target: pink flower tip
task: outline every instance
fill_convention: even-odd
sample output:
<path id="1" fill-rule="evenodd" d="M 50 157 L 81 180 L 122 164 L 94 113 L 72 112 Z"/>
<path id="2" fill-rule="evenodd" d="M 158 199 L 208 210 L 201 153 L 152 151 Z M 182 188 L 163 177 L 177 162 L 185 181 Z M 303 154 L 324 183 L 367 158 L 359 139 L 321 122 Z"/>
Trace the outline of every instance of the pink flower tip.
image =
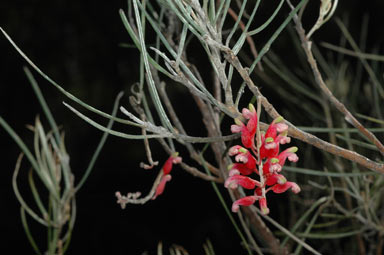
<path id="1" fill-rule="evenodd" d="M 257 116 L 257 113 L 255 107 L 251 104 L 248 105 L 248 110 L 247 108 L 243 108 L 242 110 L 242 114 L 244 118 L 249 119 L 253 118 L 253 117 Z"/>
<path id="2" fill-rule="evenodd" d="M 238 186 L 237 182 L 233 181 L 231 177 L 236 176 L 234 175 L 232 176 L 231 176 L 226 180 L 224 184 L 225 188 L 236 189 Z"/>
<path id="3" fill-rule="evenodd" d="M 277 144 L 275 143 L 274 138 L 271 137 L 267 137 L 265 140 L 265 144 L 264 146 L 266 150 L 267 148 L 267 150 L 276 148 Z"/>
<path id="4" fill-rule="evenodd" d="M 252 113 L 249 109 L 245 108 L 242 109 L 242 114 L 244 118 L 248 119 L 252 118 L 252 117 L 254 113 Z"/>
<path id="5" fill-rule="evenodd" d="M 270 173 L 279 172 L 282 170 L 282 166 L 279 164 L 272 164 L 269 169 Z"/>
<path id="6" fill-rule="evenodd" d="M 182 158 L 177 156 L 175 157 L 174 157 L 172 161 L 174 163 L 172 164 L 177 164 L 182 162 Z"/>
<path id="7" fill-rule="evenodd" d="M 296 194 L 300 192 L 301 190 L 301 189 L 296 183 L 292 182 L 292 184 L 291 188 L 292 192 L 294 192 Z"/>
<path id="8" fill-rule="evenodd" d="M 231 156 L 237 155 L 241 151 L 243 152 L 244 150 L 247 151 L 246 149 L 239 145 L 234 145 L 236 146 L 232 146 L 228 151 L 228 155 Z"/>
<path id="9" fill-rule="evenodd" d="M 255 196 L 247 196 L 235 201 L 232 205 L 232 212 L 237 212 L 239 210 L 239 206 L 249 206 L 253 204 L 254 204 L 257 199 L 257 197 Z"/>
<path id="10" fill-rule="evenodd" d="M 271 149 L 275 149 L 277 145 L 275 144 L 277 143 L 271 142 L 267 143 L 266 143 L 264 147 L 266 148 L 264 149 L 270 150 Z"/>
<path id="11" fill-rule="evenodd" d="M 231 125 L 231 132 L 234 133 L 240 133 L 242 129 L 242 127 L 237 125 Z"/>
<path id="12" fill-rule="evenodd" d="M 240 171 L 236 169 L 231 169 L 233 170 L 230 170 L 228 174 L 229 176 L 230 177 L 236 175 L 240 175 Z"/>
<path id="13" fill-rule="evenodd" d="M 237 213 L 239 209 L 239 205 L 234 203 L 233 202 L 232 208 L 232 212 L 236 213 L 236 211 Z"/>
<path id="14" fill-rule="evenodd" d="M 279 141 L 280 144 L 286 144 L 291 142 L 291 138 L 285 135 L 283 137 L 282 135 Z"/>
<path id="15" fill-rule="evenodd" d="M 284 132 L 288 130 L 288 125 L 284 123 L 280 123 L 276 124 L 276 130 L 280 133 Z"/>
<path id="16" fill-rule="evenodd" d="M 288 156 L 288 160 L 292 162 L 297 162 L 299 160 L 299 156 L 298 158 L 297 154 L 293 153 L 292 154 Z"/>
<path id="17" fill-rule="evenodd" d="M 247 163 L 248 162 L 248 158 L 247 155 L 246 155 L 242 153 L 237 155 L 236 155 L 235 159 L 237 163 L 238 162 Z"/>

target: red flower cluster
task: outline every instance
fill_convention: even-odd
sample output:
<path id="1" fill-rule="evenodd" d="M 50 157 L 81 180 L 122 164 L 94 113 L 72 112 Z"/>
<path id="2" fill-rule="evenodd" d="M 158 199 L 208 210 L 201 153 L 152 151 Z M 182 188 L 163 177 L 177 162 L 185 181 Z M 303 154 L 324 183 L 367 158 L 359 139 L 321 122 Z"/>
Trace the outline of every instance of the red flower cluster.
<path id="1" fill-rule="evenodd" d="M 163 174 L 160 181 L 156 189 L 155 194 L 152 198 L 153 199 L 162 194 L 165 188 L 166 183 L 172 179 L 171 174 L 170 176 L 171 169 L 172 171 L 173 164 L 177 164 L 181 162 L 182 160 L 182 158 L 178 156 L 178 153 L 176 152 L 171 155 L 164 164 L 162 168 Z"/>
<path id="2" fill-rule="evenodd" d="M 145 197 L 141 197 L 141 192 L 136 192 L 132 193 L 130 192 L 124 197 L 118 190 L 115 194 L 117 198 L 117 203 L 121 205 L 122 209 L 126 208 L 126 204 L 143 204 L 147 202 L 152 199 L 156 199 L 156 197 L 162 194 L 165 188 L 166 183 L 172 179 L 170 173 L 174 164 L 179 164 L 182 160 L 182 158 L 178 156 L 178 152 L 175 152 L 167 159 L 159 173 L 159 174 L 152 188 L 150 193 Z"/>
<path id="3" fill-rule="evenodd" d="M 235 157 L 236 163 L 229 166 L 229 176 L 225 183 L 226 188 L 236 189 L 239 185 L 245 189 L 254 189 L 254 195 L 244 197 L 234 202 L 232 206 L 232 211 L 237 213 L 240 205 L 245 206 L 249 206 L 258 201 L 263 214 L 269 214 L 269 209 L 267 206 L 266 193 L 270 191 L 277 193 L 282 193 L 286 191 L 290 188 L 295 193 L 300 192 L 300 188 L 295 182 L 290 182 L 280 173 L 287 159 L 293 162 L 297 162 L 298 156 L 294 153 L 299 149 L 296 147 L 291 147 L 285 150 L 280 153 L 280 145 L 289 143 L 290 139 L 287 135 L 288 126 L 282 122 L 284 118 L 280 117 L 272 121 L 265 133 L 260 133 L 261 141 L 261 145 L 258 151 L 255 141 L 257 133 L 257 127 L 258 121 L 257 112 L 252 104 L 242 110 L 242 116 L 247 120 L 246 124 L 239 119 L 235 119 L 236 125 L 231 126 L 232 133 L 241 133 L 241 140 L 244 147 L 238 145 L 234 146 L 229 149 L 229 155 Z M 259 176 L 259 181 L 253 179 L 248 176 L 255 173 Z"/>

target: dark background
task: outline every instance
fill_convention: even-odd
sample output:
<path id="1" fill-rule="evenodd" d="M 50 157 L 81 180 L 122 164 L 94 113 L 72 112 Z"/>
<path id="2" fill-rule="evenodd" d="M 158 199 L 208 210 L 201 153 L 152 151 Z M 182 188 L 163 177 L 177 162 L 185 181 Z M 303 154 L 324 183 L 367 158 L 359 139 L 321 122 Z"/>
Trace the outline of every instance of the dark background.
<path id="1" fill-rule="evenodd" d="M 184 246 L 192 254 L 202 254 L 202 245 L 208 237 L 218 253 L 240 251 L 239 239 L 209 183 L 190 176 L 176 166 L 172 179 L 161 197 L 142 206 L 130 205 L 123 211 L 117 203 L 114 194 L 118 190 L 124 194 L 130 191 L 149 191 L 158 169 L 147 171 L 139 168 L 139 163 L 146 160 L 142 143 L 110 136 L 91 175 L 81 191 L 76 195 L 78 214 L 68 254 L 141 254 L 147 250 L 154 254 L 157 243 L 162 240 L 166 248 L 173 243 Z M 136 50 L 119 47 L 119 43 L 130 42 L 118 14 L 120 8 L 126 8 L 126 1 L 85 1 L 3 0 L 0 4 L 0 25 L 29 57 L 46 73 L 67 90 L 94 107 L 107 112 L 111 112 L 114 99 L 119 91 L 127 92 L 120 104 L 128 106 L 129 86 L 138 80 L 138 54 Z M 24 125 L 33 123 L 36 115 L 44 115 L 21 67 L 26 64 L 4 37 L 0 34 L 0 114 L 30 146 L 32 134 Z M 11 178 L 15 163 L 20 150 L 4 130 L 0 129 L 1 160 L 0 179 L 1 212 L 0 227 L 5 236 L 1 238 L 2 250 L 10 250 L 14 254 L 30 254 L 32 250 L 23 231 L 19 215 L 19 206 L 11 186 Z M 71 158 L 72 172 L 80 179 L 102 134 L 77 117 L 63 106 L 61 101 L 71 102 L 34 72 L 36 78 L 58 122 L 66 132 L 66 145 Z M 382 24 L 382 11 L 384 7 L 382 1 L 341 1 L 336 15 L 350 14 L 352 27 L 358 27 L 364 13 L 371 13 L 370 24 Z M 40 244 L 45 247 L 45 232 L 29 218 L 35 235 Z M 380 27 L 372 25 L 369 32 L 370 41 L 382 41 L 383 37 Z M 327 24 L 321 34 L 322 39 L 333 38 L 337 33 L 334 25 Z M 154 141 L 154 158 L 161 163 L 168 157 Z M 22 189 L 27 185 L 25 175 L 21 174 L 19 182 L 20 188 L 26 197 L 30 195 L 28 189 Z M 105 124 L 105 120 L 89 113 L 95 120 Z M 195 130 L 200 129 L 191 122 L 190 129 Z M 194 110 L 183 104 L 185 111 Z M 29 169 L 25 160 L 23 171 Z M 47 124 L 46 120 L 42 117 L 43 124 Z"/>

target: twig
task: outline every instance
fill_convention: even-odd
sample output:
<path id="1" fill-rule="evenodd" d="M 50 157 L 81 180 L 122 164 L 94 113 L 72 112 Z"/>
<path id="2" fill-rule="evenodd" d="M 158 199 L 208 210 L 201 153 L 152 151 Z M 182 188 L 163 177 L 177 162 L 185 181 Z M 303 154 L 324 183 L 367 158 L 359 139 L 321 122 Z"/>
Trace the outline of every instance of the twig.
<path id="1" fill-rule="evenodd" d="M 335 45 L 326 42 L 322 42 L 319 44 L 325 48 L 341 53 L 347 55 L 364 59 L 376 61 L 384 62 L 384 56 L 376 54 L 368 53 L 364 53 L 358 52 L 345 48 Z"/>
<path id="2" fill-rule="evenodd" d="M 217 176 L 220 176 L 221 174 L 220 170 L 217 168 L 213 166 L 213 165 L 206 161 L 203 162 L 201 159 L 201 155 L 200 155 L 197 153 L 190 155 L 192 159 L 193 159 L 198 162 L 201 166 L 205 166 L 210 172 Z"/>
<path id="3" fill-rule="evenodd" d="M 144 168 L 145 169 L 151 169 L 155 166 L 157 166 L 159 162 L 157 161 L 153 161 L 152 154 L 150 147 L 148 138 L 145 137 L 146 136 L 146 132 L 145 128 L 142 128 L 142 135 L 146 138 L 143 139 L 144 145 L 144 146 L 146 154 L 149 164 L 149 165 L 142 162 L 140 163 L 140 167 Z"/>
<path id="4" fill-rule="evenodd" d="M 144 204 L 153 198 L 154 195 L 157 187 L 160 182 L 162 175 L 163 177 L 163 172 L 164 171 L 160 170 L 157 176 L 149 193 L 144 197 L 140 198 L 141 194 L 140 192 L 130 193 L 129 193 L 125 196 L 121 195 L 121 194 L 118 190 L 115 194 L 117 198 L 117 203 L 120 204 L 122 209 L 125 209 L 127 203 L 128 204 Z"/>
<path id="5" fill-rule="evenodd" d="M 134 86 L 132 86 L 131 91 L 134 95 L 129 97 L 129 101 L 132 107 L 133 107 L 137 114 L 139 114 L 142 121 L 146 121 L 147 118 L 145 114 L 144 110 L 141 106 L 144 95 L 142 88 L 139 87 L 139 92 L 135 92 L 134 90 Z M 144 168 L 145 169 L 151 169 L 155 166 L 158 165 L 158 161 L 153 161 L 152 154 L 149 143 L 149 139 L 147 137 L 147 131 L 143 126 L 141 129 L 142 131 L 143 141 L 146 154 L 149 165 L 143 162 L 140 163 L 140 167 Z"/>
<path id="6" fill-rule="evenodd" d="M 255 44 L 251 36 L 247 35 L 246 38 L 248 44 L 250 48 L 252 54 L 255 60 L 257 58 L 258 54 Z M 232 18 L 236 21 L 238 18 L 237 14 L 230 8 L 228 8 L 228 12 Z M 240 20 L 239 25 L 242 30 L 245 31 L 245 27 L 244 23 Z M 259 63 L 257 64 L 260 71 L 263 71 L 263 66 L 262 68 L 261 62 L 257 62 Z"/>
<path id="7" fill-rule="evenodd" d="M 349 217 L 354 217 L 364 225 L 370 228 L 374 229 L 380 233 L 384 233 L 384 227 L 381 225 L 379 225 L 365 218 L 359 213 L 355 213 L 350 211 L 346 209 L 334 199 L 333 202 L 334 207 L 346 216 Z"/>
<path id="8" fill-rule="evenodd" d="M 294 15 L 293 19 L 296 25 L 296 30 L 298 34 L 301 41 L 302 47 L 307 57 L 307 60 L 313 72 L 314 77 L 316 82 L 320 88 L 327 97 L 330 102 L 345 116 L 345 120 L 351 124 L 356 128 L 374 144 L 376 145 L 382 155 L 384 155 L 384 145 L 377 139 L 375 135 L 364 127 L 352 114 L 345 106 L 345 105 L 338 100 L 328 88 L 324 81 L 322 76 L 319 70 L 316 60 L 312 54 L 311 45 L 311 41 L 308 40 L 305 34 L 302 24 L 297 15 Z M 291 8 L 294 7 L 290 4 Z"/>
<path id="9" fill-rule="evenodd" d="M 345 149 L 341 147 L 334 145 L 319 138 L 311 134 L 305 132 L 297 128 L 290 123 L 286 121 L 289 127 L 289 135 L 302 141 L 312 145 L 320 149 L 328 152 L 337 156 L 339 156 L 361 165 L 369 169 L 379 173 L 384 174 L 384 164 L 376 163 L 378 162 L 373 161 L 366 157 L 353 151 Z"/>
<path id="10" fill-rule="evenodd" d="M 196 168 L 188 165 L 186 163 L 182 162 L 181 161 L 180 165 L 185 171 L 196 177 L 198 177 L 204 180 L 209 181 L 213 181 L 219 183 L 223 183 L 223 178 L 216 177 L 207 175 L 208 174 L 203 173 Z"/>
<path id="11" fill-rule="evenodd" d="M 268 227 L 260 217 L 260 216 L 251 209 L 251 208 L 255 206 L 245 207 L 245 205 L 242 209 L 242 210 L 245 214 L 247 219 L 249 220 L 251 225 L 255 227 L 255 230 L 258 234 L 258 238 L 259 238 L 267 245 L 270 250 L 272 254 L 288 255 L 289 253 L 287 249 L 287 247 L 280 247 L 280 243 L 279 239 L 277 239 Z M 228 190 L 234 195 L 235 199 L 239 199 L 242 197 L 241 196 L 238 190 Z"/>
<path id="12" fill-rule="evenodd" d="M 196 168 L 188 165 L 184 162 L 180 162 L 180 166 L 189 173 L 196 177 L 198 177 L 202 179 L 216 182 L 220 183 L 223 182 L 223 179 L 217 177 L 213 177 L 206 174 L 200 171 Z M 218 173 L 217 169 L 214 171 L 209 167 L 213 167 L 207 162 L 201 162 L 201 158 L 194 157 L 193 155 L 198 155 L 193 153 L 189 156 L 195 160 L 201 165 L 204 164 L 208 164 L 208 168 L 211 172 L 216 173 L 214 172 Z M 158 140 L 163 147 L 166 152 L 170 155 L 174 152 L 171 149 L 165 141 L 161 139 Z M 220 175 L 219 174 L 215 174 L 218 175 Z"/>
<path id="13" fill-rule="evenodd" d="M 279 224 L 277 222 L 267 215 L 264 215 L 260 213 L 260 209 L 259 209 L 256 207 L 253 206 L 249 208 L 252 209 L 252 213 L 258 216 L 256 212 L 261 215 L 264 219 L 268 221 L 276 227 L 281 231 L 300 244 L 309 251 L 311 251 L 313 254 L 320 255 L 322 254 L 318 252 L 313 248 L 306 243 L 301 240 L 296 236 L 290 232 L 290 231 Z"/>
<path id="14" fill-rule="evenodd" d="M 166 108 L 172 122 L 175 126 L 176 127 L 176 131 L 180 133 L 180 134 L 187 135 L 187 134 L 182 124 L 179 119 L 173 106 L 170 99 L 169 98 L 167 92 L 166 94 L 165 84 L 164 82 L 160 80 L 157 70 L 154 68 L 152 68 L 153 72 L 153 76 L 155 81 L 156 86 L 159 92 L 159 94 Z M 185 143 L 185 145 L 187 149 L 190 154 L 195 153 L 195 150 L 191 143 Z"/>

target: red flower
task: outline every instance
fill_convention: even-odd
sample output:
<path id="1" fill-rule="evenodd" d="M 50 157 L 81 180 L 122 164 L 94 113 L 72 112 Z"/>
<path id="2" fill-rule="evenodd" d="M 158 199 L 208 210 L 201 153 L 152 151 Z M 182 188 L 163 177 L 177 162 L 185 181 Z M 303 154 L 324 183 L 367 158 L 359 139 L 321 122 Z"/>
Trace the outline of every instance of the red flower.
<path id="1" fill-rule="evenodd" d="M 279 160 L 279 164 L 282 166 L 284 166 L 286 159 L 288 158 L 289 161 L 293 162 L 297 162 L 299 158 L 298 157 L 296 153 L 298 149 L 297 147 L 290 147 L 279 154 L 278 158 Z"/>
<path id="2" fill-rule="evenodd" d="M 258 120 L 257 114 L 256 110 L 252 104 L 249 104 L 249 108 L 243 108 L 242 113 L 243 117 L 248 120 L 247 124 L 247 128 L 250 133 L 256 133 Z"/>
<path id="3" fill-rule="evenodd" d="M 275 173 L 267 175 L 266 181 L 266 185 L 271 186 L 277 183 L 279 184 L 283 184 L 287 182 L 286 178 L 283 175 L 279 174 L 273 174 Z"/>
<path id="4" fill-rule="evenodd" d="M 273 192 L 278 193 L 282 193 L 286 191 L 290 188 L 291 188 L 292 192 L 297 193 L 301 191 L 300 187 L 295 183 L 293 182 L 286 182 L 283 184 L 277 184 L 275 185 L 271 188 Z"/>
<path id="5" fill-rule="evenodd" d="M 224 184 L 226 188 L 230 187 L 228 188 L 234 189 L 238 187 L 238 185 L 242 186 L 244 188 L 249 189 L 253 189 L 257 186 L 261 186 L 259 182 L 250 178 L 246 176 L 238 175 L 233 175 L 228 178 Z"/>
<path id="6" fill-rule="evenodd" d="M 282 144 L 289 143 L 290 139 L 287 135 L 288 126 L 286 124 L 282 123 L 281 123 L 283 119 L 282 117 L 277 117 L 279 118 L 274 119 L 270 125 L 269 126 L 266 132 L 262 137 L 262 146 L 260 150 L 260 155 L 261 159 L 273 157 L 276 157 L 279 151 L 279 145 Z"/>
<path id="7" fill-rule="evenodd" d="M 245 125 L 240 119 L 235 119 L 236 125 L 230 126 L 233 133 L 241 133 L 241 140 L 244 147 L 237 145 L 230 148 L 228 154 L 230 156 L 235 156 L 236 163 L 229 165 L 229 176 L 225 182 L 224 187 L 234 189 L 240 186 L 246 189 L 254 189 L 254 195 L 244 197 L 234 202 L 232 206 L 232 211 L 237 212 L 240 206 L 249 206 L 253 204 L 258 200 L 262 214 L 269 214 L 269 209 L 267 205 L 266 193 L 272 190 L 273 192 L 278 193 L 284 192 L 290 188 L 295 193 L 300 192 L 300 188 L 295 182 L 288 182 L 286 178 L 280 173 L 287 159 L 295 163 L 299 157 L 296 155 L 297 147 L 291 147 L 279 153 L 281 144 L 285 144 L 290 142 L 290 138 L 287 136 L 288 132 L 288 126 L 283 122 L 283 118 L 279 117 L 272 121 L 265 133 L 260 134 L 261 138 L 261 146 L 258 154 L 255 144 L 255 138 L 257 131 L 257 124 L 258 122 L 257 113 L 253 105 L 249 105 L 249 107 L 242 110 L 242 116 L 248 121 Z M 250 177 L 254 173 L 259 175 L 260 182 Z M 260 157 L 257 161 L 253 153 Z M 262 169 L 262 173 L 258 171 L 258 166 Z"/>
<path id="8" fill-rule="evenodd" d="M 155 194 L 152 198 L 153 200 L 157 198 L 156 197 L 162 194 L 165 188 L 166 182 L 170 181 L 172 179 L 171 175 L 167 174 L 169 175 L 164 175 L 161 179 L 159 184 L 158 185 L 156 189 Z"/>
<path id="9" fill-rule="evenodd" d="M 238 145 L 237 145 L 230 148 L 228 154 L 231 156 L 235 156 L 235 159 L 237 163 L 230 165 L 230 170 L 235 169 L 239 171 L 241 173 L 245 175 L 248 175 L 255 171 L 256 172 L 257 172 L 256 165 L 256 160 L 248 150 Z"/>
<path id="10" fill-rule="evenodd" d="M 229 149 L 228 154 L 229 156 L 233 156 L 239 154 L 239 153 L 243 153 L 247 151 L 246 149 L 239 145 L 234 145 L 236 146 L 233 146 Z"/>
<path id="11" fill-rule="evenodd" d="M 248 120 L 248 122 L 246 126 L 240 119 L 235 118 L 235 124 L 237 125 L 232 125 L 230 130 L 234 133 L 241 133 L 242 144 L 247 148 L 253 149 L 254 147 L 255 134 L 257 129 L 257 113 L 253 105 L 249 104 L 249 109 L 245 108 L 242 110 L 242 114 L 244 118 Z"/>
<path id="12" fill-rule="evenodd" d="M 182 160 L 182 158 L 178 156 L 178 152 L 175 152 L 167 159 L 162 168 L 163 174 L 162 172 L 163 175 L 157 187 L 156 188 L 155 194 L 152 199 L 154 199 L 158 196 L 162 194 L 165 188 L 166 183 L 172 179 L 170 178 L 172 178 L 170 174 L 171 170 L 172 170 L 173 164 L 177 164 L 181 162 Z"/>
<path id="13" fill-rule="evenodd" d="M 182 158 L 178 156 L 178 155 L 177 151 L 170 156 L 164 164 L 162 170 L 163 168 L 163 174 L 166 175 L 170 173 L 172 169 L 173 164 L 177 164 L 181 162 L 182 160 Z"/>
<path id="14" fill-rule="evenodd" d="M 263 173 L 265 174 L 269 173 L 273 173 L 280 172 L 282 168 L 282 167 L 279 163 L 279 159 L 277 158 L 268 158 L 264 165 L 263 166 Z"/>
<path id="15" fill-rule="evenodd" d="M 239 205 L 245 206 L 249 206 L 253 204 L 254 204 L 257 199 L 257 197 L 255 196 L 247 196 L 235 201 L 232 205 L 232 212 L 237 212 L 239 209 Z"/>
<path id="16" fill-rule="evenodd" d="M 241 120 L 237 119 L 235 119 L 235 121 L 236 125 L 232 125 L 231 127 L 231 131 L 234 133 L 241 133 L 242 144 L 247 148 L 253 148 L 254 146 L 254 138 L 255 134 L 250 132 L 246 126 Z"/>
<path id="17" fill-rule="evenodd" d="M 246 153 L 240 153 L 236 155 L 235 160 L 244 164 L 244 166 L 248 168 L 248 169 L 252 169 L 256 168 L 256 160 L 251 154 L 249 151 L 244 152 Z"/>
<path id="18" fill-rule="evenodd" d="M 276 143 L 274 139 L 274 138 L 271 137 L 265 138 L 263 135 L 262 140 L 262 145 L 260 149 L 260 157 L 261 159 L 275 157 L 278 155 L 279 151 L 279 143 Z"/>
<path id="19" fill-rule="evenodd" d="M 235 163 L 230 165 L 230 171 L 229 176 L 231 176 L 235 174 L 239 174 L 241 173 L 243 175 L 249 175 L 253 173 L 253 172 L 257 172 L 256 168 L 249 168 L 245 165 L 247 164 L 237 163 Z"/>

